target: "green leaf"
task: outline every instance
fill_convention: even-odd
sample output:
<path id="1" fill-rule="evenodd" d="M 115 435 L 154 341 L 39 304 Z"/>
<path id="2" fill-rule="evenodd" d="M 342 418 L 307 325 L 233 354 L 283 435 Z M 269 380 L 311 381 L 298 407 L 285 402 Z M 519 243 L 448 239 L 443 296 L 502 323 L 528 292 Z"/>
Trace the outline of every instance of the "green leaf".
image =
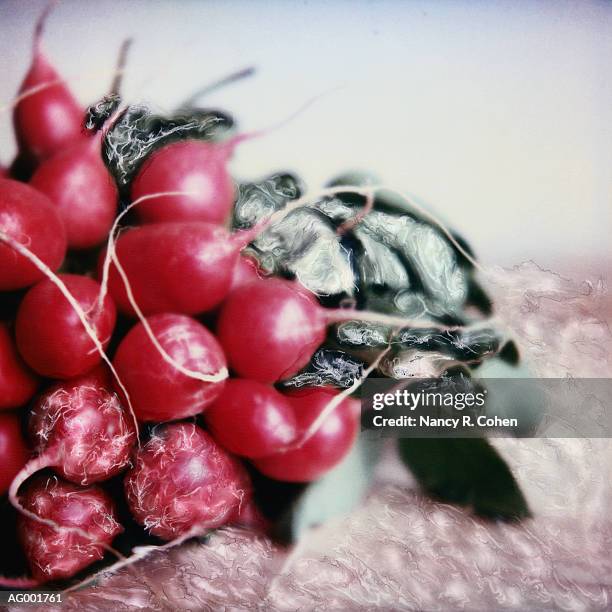
<path id="1" fill-rule="evenodd" d="M 290 529 L 292 538 L 296 540 L 307 530 L 322 524 L 334 517 L 341 516 L 349 512 L 360 503 L 366 493 L 372 479 L 375 466 L 383 443 L 382 439 L 368 439 L 361 435 L 356 441 L 351 451 L 341 463 L 319 480 L 311 484 L 298 499 L 291 511 L 290 518 Z"/>
<path id="2" fill-rule="evenodd" d="M 473 508 L 476 514 L 490 518 L 504 520 L 519 520 L 531 515 L 526 501 L 507 464 L 486 439 L 399 439 L 399 449 L 402 460 L 412 472 L 426 492 L 442 500 Z"/>

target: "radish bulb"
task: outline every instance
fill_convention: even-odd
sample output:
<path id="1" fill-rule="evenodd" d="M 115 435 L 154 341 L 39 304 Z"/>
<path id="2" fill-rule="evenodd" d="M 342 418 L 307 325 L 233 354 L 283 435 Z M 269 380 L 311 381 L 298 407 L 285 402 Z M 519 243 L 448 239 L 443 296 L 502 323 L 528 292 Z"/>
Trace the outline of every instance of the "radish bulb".
<path id="1" fill-rule="evenodd" d="M 134 298 L 144 315 L 167 312 L 174 312 L 193 315 L 210 310 L 219 304 L 229 292 L 241 247 L 238 243 L 237 234 L 231 235 L 221 227 L 203 222 L 169 222 L 133 228 L 120 235 L 115 245 L 116 255 L 128 278 Z M 110 264 L 107 289 L 121 312 L 134 317 L 134 308 L 130 302 L 122 279 L 115 264 Z M 105 260 L 101 258 L 99 275 L 103 281 L 103 264 Z"/>
<path id="2" fill-rule="evenodd" d="M 286 450 L 263 458 L 255 459 L 253 464 L 264 474 L 275 479 L 292 482 L 309 482 L 318 478 L 335 466 L 344 458 L 351 448 L 359 430 L 359 404 L 355 399 L 346 398 L 328 414 L 316 431 L 306 439 L 300 442 L 300 435 L 307 436 L 311 426 L 338 393 L 332 388 L 312 388 L 293 390 L 284 395 L 293 408 L 298 425 L 298 443 Z"/>
<path id="3" fill-rule="evenodd" d="M 236 519 L 241 503 L 250 497 L 250 485 L 248 477 L 242 465 L 219 446 L 214 441 L 205 431 L 193 423 L 177 423 L 157 427 L 148 443 L 137 452 L 135 465 L 128 473 L 124 481 L 126 495 L 129 507 L 136 520 L 151 533 L 165 540 L 171 540 L 189 533 L 203 533 L 209 529 L 216 528 Z"/>
<path id="4" fill-rule="evenodd" d="M 35 164 L 57 152 L 68 144 L 80 138 L 85 138 L 82 126 L 84 111 L 42 51 L 42 36 L 46 20 L 54 3 L 50 3 L 41 16 L 36 26 L 33 41 L 33 57 L 32 62 L 19 90 L 19 94 L 28 94 L 14 107 L 13 120 L 17 139 L 21 153 Z"/>
<path id="5" fill-rule="evenodd" d="M 129 395 L 135 415 L 140 421 L 159 422 L 175 420 L 198 414 L 213 402 L 223 390 L 227 373 L 224 354 L 215 337 L 199 322 L 187 316 L 172 314 L 161 314 L 152 316 L 132 328 L 120 343 L 112 364 Z M 152 342 L 145 325 L 148 325 L 156 344 Z"/>
<path id="6" fill-rule="evenodd" d="M 53 385 L 37 399 L 30 415 L 29 429 L 39 461 L 43 456 L 49 459 L 48 464 L 65 479 L 83 486 L 109 479 L 119 473 L 130 464 L 130 457 L 135 441 L 135 434 L 132 422 L 113 390 L 95 372 L 79 378 Z"/>
<path id="7" fill-rule="evenodd" d="M 27 510 L 43 519 L 55 523 L 56 527 L 27 516 L 18 517 L 18 536 L 28 561 L 33 578 L 39 583 L 68 578 L 82 569 L 103 558 L 105 551 L 116 536 L 124 530 L 118 522 L 113 501 L 101 488 L 95 486 L 83 488 L 56 478 L 48 478 L 40 476 L 29 483 L 21 498 L 21 502 Z"/>
<path id="8" fill-rule="evenodd" d="M 47 377 L 66 379 L 83 374 L 100 363 L 102 358 L 89 334 L 73 307 L 53 281 L 48 278 L 41 281 L 28 291 L 18 309 L 16 321 L 16 336 L 19 352 L 30 367 L 38 373 Z M 112 301 L 108 295 L 98 309 L 99 283 L 87 277 L 71 274 L 60 274 L 58 277 L 64 284 L 85 313 L 90 324 L 103 347 L 108 344 L 115 325 L 116 311 Z"/>
<path id="9" fill-rule="evenodd" d="M 54 204 L 66 228 L 68 247 L 72 249 L 90 248 L 101 244 L 105 239 L 113 223 L 118 203 L 118 193 L 117 188 L 102 159 L 100 149 L 102 131 L 91 140 L 79 141 L 59 151 L 41 163 L 31 180 L 30 184 L 49 197 Z"/>
<path id="10" fill-rule="evenodd" d="M 153 223 L 171 221 L 203 221 L 219 224 L 226 222 L 232 209 L 234 201 L 234 185 L 227 169 L 227 163 L 234 147 L 209 141 L 189 140 L 170 144 L 151 154 L 133 181 L 131 191 L 132 201 L 146 195 L 161 192 L 183 191 L 191 193 L 178 197 L 163 197 L 156 201 L 143 202 L 136 212 L 142 223 Z"/>

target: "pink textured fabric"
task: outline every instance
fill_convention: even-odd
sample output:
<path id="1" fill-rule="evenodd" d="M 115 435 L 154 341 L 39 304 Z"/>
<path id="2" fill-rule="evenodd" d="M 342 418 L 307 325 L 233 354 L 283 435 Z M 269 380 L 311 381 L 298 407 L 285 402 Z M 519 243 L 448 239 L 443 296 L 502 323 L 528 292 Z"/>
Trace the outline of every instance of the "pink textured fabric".
<path id="1" fill-rule="evenodd" d="M 61 610 L 314 610 L 609 610 L 612 606 L 612 520 L 609 512 L 612 502 L 612 444 L 610 440 L 499 440 L 493 443 L 511 465 L 535 515 L 520 525 L 494 524 L 473 517 L 470 512 L 424 498 L 389 446 L 377 469 L 375 483 L 367 499 L 348 516 L 334 520 L 308 534 L 290 551 L 281 550 L 265 539 L 236 529 L 214 533 L 208 545 L 191 542 L 170 550 L 158 552 L 78 592 L 68 593 Z M 493 271 L 488 281 L 497 296 L 497 313 L 517 337 L 534 372 L 540 376 L 610 376 L 610 302 L 601 285 L 577 283 L 527 264 L 510 271 Z"/>

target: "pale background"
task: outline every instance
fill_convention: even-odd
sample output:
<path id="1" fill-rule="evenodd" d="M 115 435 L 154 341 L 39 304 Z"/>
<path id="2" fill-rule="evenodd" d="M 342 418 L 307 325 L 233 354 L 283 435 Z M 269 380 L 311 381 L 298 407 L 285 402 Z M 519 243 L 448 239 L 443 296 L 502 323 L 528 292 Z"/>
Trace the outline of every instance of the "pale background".
<path id="1" fill-rule="evenodd" d="M 258 65 L 258 77 L 213 95 L 208 102 L 229 108 L 247 131 L 272 124 L 314 96 L 339 86 L 283 130 L 241 147 L 232 165 L 235 173 L 249 179 L 279 168 L 297 169 L 313 188 L 348 167 L 370 168 L 388 183 L 420 195 L 469 237 L 486 263 L 510 266 L 530 258 L 554 270 L 606 275 L 610 267 L 612 156 L 612 3 L 566 2 L 367 2 L 182 2 L 65 0 L 50 20 L 47 38 L 48 53 L 65 74 L 92 76 L 74 85 L 83 103 L 103 93 L 109 80 L 98 75 L 111 70 L 120 41 L 129 34 L 136 37 L 125 90 L 127 98 L 148 100 L 167 110 L 202 84 L 244 65 Z M 195 605 L 247 609 L 267 604 L 269 609 L 359 609 L 376 605 L 383 608 L 441 609 L 607 609 L 611 600 L 610 444 L 609 440 L 499 440 L 497 449 L 509 461 L 536 518 L 518 527 L 482 523 L 463 510 L 432 503 L 408 486 L 403 468 L 382 462 L 372 494 L 351 515 L 329 523 L 292 553 L 292 564 L 266 539 L 224 531 L 216 532 L 208 546 L 186 547 L 148 559 L 141 567 L 144 586 L 124 571 L 96 590 L 81 590 L 66 602 L 65 610 L 107 610 L 110 602 L 156 610 Z M 581 285 L 527 266 L 508 274 L 494 287 L 499 309 L 540 376 L 610 376 L 610 330 L 601 318 L 600 293 L 586 294 Z M 30 59 L 30 34 L 41 1 L 0 0 L 0 102 L 11 99 Z M 8 162 L 14 150 L 8 115 L 0 116 L 0 159 Z"/>
<path id="2" fill-rule="evenodd" d="M 612 3 L 584 2 L 207 2 L 64 0 L 50 18 L 45 40 L 48 54 L 61 72 L 73 78 L 73 87 L 84 104 L 104 93 L 121 39 L 135 37 L 124 90 L 127 99 L 148 101 L 159 109 L 170 109 L 200 86 L 238 68 L 255 64 L 257 76 L 211 95 L 205 102 L 229 109 L 246 130 L 268 126 L 291 114 L 313 95 L 327 94 L 282 130 L 242 146 L 231 165 L 235 175 L 252 179 L 277 169 L 296 169 L 313 189 L 347 168 L 370 169 L 390 185 L 410 191 L 427 201 L 470 240 L 485 263 L 509 266 L 530 259 L 561 272 L 608 276 L 610 258 L 609 235 L 612 228 Z M 29 62 L 32 26 L 44 3 L 38 0 L 0 0 L 0 105 L 11 99 Z M 8 113 L 0 116 L 0 159 L 7 164 L 15 150 Z"/>

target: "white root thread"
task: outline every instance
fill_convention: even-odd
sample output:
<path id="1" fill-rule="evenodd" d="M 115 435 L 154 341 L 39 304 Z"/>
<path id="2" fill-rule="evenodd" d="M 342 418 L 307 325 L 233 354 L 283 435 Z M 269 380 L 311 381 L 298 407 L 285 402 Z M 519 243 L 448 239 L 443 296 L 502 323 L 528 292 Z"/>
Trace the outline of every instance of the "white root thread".
<path id="1" fill-rule="evenodd" d="M 44 453 L 29 461 L 26 465 L 15 477 L 11 483 L 8 493 L 8 496 L 11 503 L 20 513 L 34 521 L 44 524 L 59 532 L 71 532 L 90 540 L 115 556 L 119 559 L 125 559 L 125 556 L 108 544 L 94 540 L 93 536 L 86 531 L 78 527 L 62 525 L 50 519 L 42 517 L 24 507 L 19 500 L 18 491 L 21 485 L 30 477 L 37 472 L 48 467 L 53 467 L 57 465 L 57 458 L 54 454 Z"/>
<path id="2" fill-rule="evenodd" d="M 356 227 L 369 213 L 373 209 L 375 197 L 373 189 L 367 189 L 364 195 L 365 195 L 366 201 L 362 209 L 352 218 L 348 219 L 338 227 L 337 232 L 338 235 L 342 235 Z"/>
<path id="3" fill-rule="evenodd" d="M 427 321 L 415 320 L 373 311 L 350 309 L 324 309 L 323 314 L 329 323 L 336 323 L 352 321 L 361 321 L 381 324 L 397 330 L 404 328 L 419 329 L 434 329 L 438 331 L 476 330 L 487 326 L 496 325 L 501 325 L 501 321 L 497 316 L 493 316 L 464 325 L 445 325 L 436 323 L 432 321 Z"/>
<path id="4" fill-rule="evenodd" d="M 79 318 L 86 332 L 94 344 L 98 352 L 103 360 L 109 368 L 121 390 L 125 396 L 130 414 L 133 421 L 138 447 L 140 447 L 140 439 L 137 419 L 128 393 L 97 335 L 96 331 L 89 322 L 87 315 L 79 303 L 70 292 L 63 281 L 39 258 L 27 248 L 16 240 L 6 234 L 4 231 L 0 230 L 0 240 L 6 243 L 21 255 L 27 259 L 50 280 L 52 281 L 69 303 Z"/>
<path id="5" fill-rule="evenodd" d="M 194 192 L 188 191 L 170 191 L 166 192 L 159 192 L 142 196 L 126 206 L 122 212 L 117 215 L 109 232 L 105 257 L 103 265 L 100 291 L 98 299 L 98 306 L 100 308 L 108 290 L 108 281 L 112 254 L 115 250 L 115 236 L 117 233 L 120 222 L 127 214 L 131 210 L 141 202 L 168 196 L 172 197 L 177 196 L 183 196 L 194 195 Z"/>
<path id="6" fill-rule="evenodd" d="M 221 147 L 225 145 L 228 151 L 231 152 L 239 145 L 245 142 L 267 135 L 284 127 L 289 124 L 307 110 L 319 100 L 324 97 L 342 88 L 342 86 L 337 86 L 313 96 L 286 117 L 274 124 L 265 128 L 257 129 L 251 132 L 239 134 L 231 138 L 224 143 L 221 143 Z"/>
<path id="7" fill-rule="evenodd" d="M 129 211 L 141 202 L 167 196 L 177 196 L 194 195 L 189 191 L 175 191 L 171 192 L 160 192 L 143 196 L 128 205 L 117 217 L 109 233 L 102 275 L 100 292 L 97 303 L 101 304 L 108 290 L 108 281 L 111 262 L 115 267 L 121 278 L 129 301 L 138 319 L 143 326 L 150 340 L 163 359 L 167 363 L 186 376 L 207 383 L 215 383 L 227 379 L 229 375 L 227 368 L 223 367 L 217 372 L 210 375 L 186 368 L 170 356 L 157 339 L 151 327 L 136 301 L 127 275 L 117 256 L 115 235 L 121 220 Z"/>
<path id="8" fill-rule="evenodd" d="M 153 345 L 167 363 L 183 374 L 191 378 L 208 383 L 214 383 L 219 382 L 228 378 L 229 373 L 226 367 L 222 367 L 217 373 L 208 375 L 197 371 L 186 368 L 170 356 L 160 344 L 149 323 L 140 309 L 134 297 L 125 271 L 119 262 L 115 254 L 112 255 L 113 262 L 123 282 L 130 303 Z"/>

